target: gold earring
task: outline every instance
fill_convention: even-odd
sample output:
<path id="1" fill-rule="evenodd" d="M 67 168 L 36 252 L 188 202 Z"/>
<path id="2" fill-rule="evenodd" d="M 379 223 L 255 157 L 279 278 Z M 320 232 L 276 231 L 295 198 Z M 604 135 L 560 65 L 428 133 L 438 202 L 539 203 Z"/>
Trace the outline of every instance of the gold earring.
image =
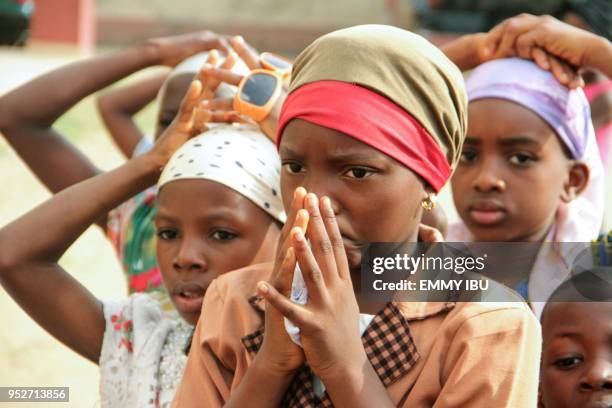
<path id="1" fill-rule="evenodd" d="M 436 203 L 437 197 L 435 193 L 428 193 L 427 198 L 423 199 L 421 204 L 423 209 L 427 211 L 432 211 L 435 207 L 436 209 Z"/>

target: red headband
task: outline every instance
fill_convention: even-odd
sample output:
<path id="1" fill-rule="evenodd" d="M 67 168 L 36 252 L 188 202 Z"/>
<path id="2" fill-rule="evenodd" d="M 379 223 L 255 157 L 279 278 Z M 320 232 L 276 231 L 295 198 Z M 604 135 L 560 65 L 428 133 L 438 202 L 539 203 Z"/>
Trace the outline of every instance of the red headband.
<path id="1" fill-rule="evenodd" d="M 378 150 L 406 166 L 424 179 L 438 192 L 450 177 L 451 169 L 445 156 L 433 137 L 408 113 L 390 100 L 379 94 L 357 85 L 336 81 L 319 81 L 302 86 L 288 96 L 282 108 L 277 138 L 277 147 L 279 146 L 285 126 L 292 120 L 298 118 L 314 124 L 342 132 Z"/>

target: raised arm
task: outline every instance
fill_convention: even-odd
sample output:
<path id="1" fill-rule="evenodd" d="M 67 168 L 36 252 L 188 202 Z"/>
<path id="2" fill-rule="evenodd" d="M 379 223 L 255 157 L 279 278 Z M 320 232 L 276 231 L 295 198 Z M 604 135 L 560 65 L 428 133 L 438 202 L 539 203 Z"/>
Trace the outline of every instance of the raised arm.
<path id="1" fill-rule="evenodd" d="M 114 142 L 122 152 L 126 158 L 131 158 L 135 148 L 144 136 L 140 129 L 134 121 L 132 117 L 154 100 L 160 88 L 167 77 L 168 73 L 164 72 L 137 82 L 133 84 L 108 91 L 99 96 L 97 100 L 97 106 L 101 117 Z"/>
<path id="2" fill-rule="evenodd" d="M 88 59 L 70 64 L 42 75 L 31 81 L 0 97 L 0 131 L 9 143 L 39 179 L 54 193 L 60 191 L 69 186 L 93 176 L 100 172 L 85 156 L 64 139 L 60 133 L 52 127 L 53 123 L 70 108 L 87 96 L 137 71 L 149 66 L 161 64 L 172 66 L 189 56 L 201 51 L 213 48 L 227 49 L 226 40 L 222 37 L 210 32 L 202 32 L 193 34 L 150 40 L 133 48 Z M 105 228 L 106 214 L 100 214 L 99 225 Z"/>
<path id="3" fill-rule="evenodd" d="M 180 113 L 150 152 L 131 160 L 115 170 L 86 180 L 64 190 L 33 210 L 0 230 L 0 284 L 27 313 L 53 336 L 89 360 L 97 362 L 100 354 L 105 326 L 101 302 L 59 266 L 58 260 L 73 242 L 100 216 L 138 192 L 155 183 L 160 171 L 175 150 L 200 129 L 193 122 L 193 110 L 200 97 L 202 87 L 199 81 L 194 80 L 182 104 Z"/>

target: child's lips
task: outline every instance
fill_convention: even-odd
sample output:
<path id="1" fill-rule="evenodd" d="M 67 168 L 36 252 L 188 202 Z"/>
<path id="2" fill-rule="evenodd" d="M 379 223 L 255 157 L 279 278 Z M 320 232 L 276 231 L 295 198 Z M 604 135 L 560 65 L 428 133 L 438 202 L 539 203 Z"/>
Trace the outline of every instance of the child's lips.
<path id="1" fill-rule="evenodd" d="M 176 307 L 179 312 L 188 313 L 199 313 L 201 309 L 206 288 L 199 284 L 191 282 L 179 282 L 174 287 L 172 291 L 172 296 Z"/>
<path id="2" fill-rule="evenodd" d="M 497 224 L 503 221 L 506 216 L 506 209 L 500 204 L 493 201 L 480 201 L 471 205 L 468 210 L 469 216 L 474 223 L 487 226 Z"/>

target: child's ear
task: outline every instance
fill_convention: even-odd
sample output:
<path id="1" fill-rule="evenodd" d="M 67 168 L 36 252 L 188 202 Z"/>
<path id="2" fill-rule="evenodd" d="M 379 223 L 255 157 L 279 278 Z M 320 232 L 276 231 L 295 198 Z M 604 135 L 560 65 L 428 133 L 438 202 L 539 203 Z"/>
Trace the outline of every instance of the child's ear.
<path id="1" fill-rule="evenodd" d="M 568 203 L 575 199 L 580 194 L 584 191 L 589 181 L 590 173 L 588 166 L 584 163 L 579 161 L 571 161 L 569 165 L 568 176 L 564 184 L 561 196 L 562 202 Z"/>

